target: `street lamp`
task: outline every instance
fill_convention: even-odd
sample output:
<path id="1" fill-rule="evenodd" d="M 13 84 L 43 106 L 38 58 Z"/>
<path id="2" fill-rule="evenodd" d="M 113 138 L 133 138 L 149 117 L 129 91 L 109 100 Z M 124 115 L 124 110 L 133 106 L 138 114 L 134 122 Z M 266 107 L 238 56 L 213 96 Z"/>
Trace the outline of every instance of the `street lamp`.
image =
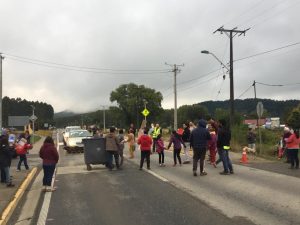
<path id="1" fill-rule="evenodd" d="M 221 65 L 229 71 L 230 77 L 230 123 L 231 127 L 233 125 L 234 113 L 234 94 L 233 75 L 232 71 L 234 70 L 230 70 L 216 55 L 211 52 L 210 52 L 206 50 L 202 50 L 201 53 L 204 54 L 209 54 L 213 56 Z M 232 65 L 229 67 L 232 68 Z M 224 77 L 223 78 L 224 80 Z"/>
<path id="2" fill-rule="evenodd" d="M 206 50 L 202 50 L 201 53 L 204 54 L 209 54 L 213 56 L 221 65 L 229 71 L 229 69 L 217 56 L 213 53 Z"/>

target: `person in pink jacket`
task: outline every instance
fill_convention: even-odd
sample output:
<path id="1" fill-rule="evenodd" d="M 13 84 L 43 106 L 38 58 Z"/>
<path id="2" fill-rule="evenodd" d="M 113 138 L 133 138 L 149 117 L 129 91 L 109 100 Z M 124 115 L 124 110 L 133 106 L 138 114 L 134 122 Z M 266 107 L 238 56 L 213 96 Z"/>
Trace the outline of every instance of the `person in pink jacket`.
<path id="1" fill-rule="evenodd" d="M 163 138 L 162 140 L 162 136 L 160 133 L 157 138 L 156 146 L 156 150 L 159 155 L 159 166 L 163 167 L 165 166 L 164 161 L 164 150 L 166 149 L 164 145 Z"/>
<path id="2" fill-rule="evenodd" d="M 286 145 L 288 150 L 289 157 L 290 159 L 291 165 L 290 169 L 299 169 L 299 160 L 298 155 L 300 139 L 299 138 L 299 129 L 297 129 L 287 138 L 285 138 Z"/>

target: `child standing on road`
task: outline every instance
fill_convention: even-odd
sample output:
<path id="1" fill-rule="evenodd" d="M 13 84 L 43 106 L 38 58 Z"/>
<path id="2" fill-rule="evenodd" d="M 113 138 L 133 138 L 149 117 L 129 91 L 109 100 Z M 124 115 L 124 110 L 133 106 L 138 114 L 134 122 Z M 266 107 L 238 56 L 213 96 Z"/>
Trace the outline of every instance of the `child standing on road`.
<path id="1" fill-rule="evenodd" d="M 144 128 L 144 133 L 143 135 L 139 137 L 138 142 L 139 146 L 140 144 L 141 153 L 140 168 L 138 169 L 142 170 L 145 159 L 146 157 L 147 165 L 147 169 L 150 170 L 150 155 L 151 151 L 152 139 L 148 134 L 148 129 L 146 128 Z"/>
<path id="2" fill-rule="evenodd" d="M 130 156 L 129 159 L 135 158 L 134 157 L 135 145 L 135 141 L 134 130 L 130 129 L 129 128 L 127 141 L 128 143 Z"/>
<path id="3" fill-rule="evenodd" d="M 160 133 L 157 138 L 156 147 L 157 152 L 159 155 L 159 166 L 163 167 L 165 166 L 164 161 L 164 149 L 165 151 L 164 143 L 162 137 L 162 136 Z"/>
<path id="4" fill-rule="evenodd" d="M 183 141 L 179 135 L 175 130 L 173 130 L 172 135 L 170 139 L 169 144 L 167 149 L 169 149 L 173 143 L 173 156 L 174 162 L 173 166 L 176 166 L 177 164 L 177 158 L 181 167 L 182 164 L 180 154 L 181 149 L 182 145 L 185 147 L 186 147 Z"/>

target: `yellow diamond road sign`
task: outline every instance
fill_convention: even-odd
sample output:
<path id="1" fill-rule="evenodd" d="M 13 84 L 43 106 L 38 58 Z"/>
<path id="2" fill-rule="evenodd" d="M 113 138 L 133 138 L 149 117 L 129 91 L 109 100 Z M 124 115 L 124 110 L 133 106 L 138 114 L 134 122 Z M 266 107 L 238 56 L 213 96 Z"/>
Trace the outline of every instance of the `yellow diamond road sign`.
<path id="1" fill-rule="evenodd" d="M 145 108 L 142 112 L 142 113 L 145 117 L 149 115 L 150 112 Z"/>

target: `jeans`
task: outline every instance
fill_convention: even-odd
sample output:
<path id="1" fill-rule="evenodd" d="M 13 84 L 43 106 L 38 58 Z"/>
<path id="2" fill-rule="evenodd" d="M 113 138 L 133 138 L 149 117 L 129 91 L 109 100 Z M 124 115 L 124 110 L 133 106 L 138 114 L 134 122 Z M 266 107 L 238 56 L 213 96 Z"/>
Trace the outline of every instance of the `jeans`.
<path id="1" fill-rule="evenodd" d="M 55 168 L 56 165 L 54 164 L 52 165 L 43 165 L 44 176 L 43 179 L 43 186 L 51 186 L 53 174 L 54 174 Z"/>
<path id="2" fill-rule="evenodd" d="M 120 168 L 119 161 L 119 153 L 116 151 L 107 151 L 108 153 L 108 167 L 109 169 L 113 169 L 113 156 L 114 156 L 115 161 L 117 169 L 118 168 Z"/>
<path id="3" fill-rule="evenodd" d="M 201 148 L 197 149 L 194 149 L 193 164 L 193 171 L 196 172 L 197 170 L 198 162 L 200 159 L 200 172 L 201 174 L 204 170 L 204 163 L 206 152 L 206 148 Z"/>
<path id="4" fill-rule="evenodd" d="M 220 163 L 222 161 L 222 157 L 223 149 L 221 148 L 216 149 L 218 150 L 218 153 L 219 157 L 217 161 L 216 160 L 216 164 Z"/>
<path id="5" fill-rule="evenodd" d="M 164 151 L 160 151 L 162 152 L 158 153 L 159 155 L 159 164 L 162 164 L 160 163 L 164 164 Z"/>
<path id="6" fill-rule="evenodd" d="M 145 160 L 146 157 L 147 164 L 147 168 L 150 169 L 150 150 L 148 151 L 141 151 L 141 157 L 140 164 L 140 168 L 143 168 L 143 164 Z"/>
<path id="7" fill-rule="evenodd" d="M 10 171 L 10 167 L 6 166 L 8 167 L 2 167 L 1 170 L 1 182 L 3 183 L 10 184 L 11 182 L 10 173 L 9 169 Z"/>
<path id="8" fill-rule="evenodd" d="M 189 151 L 189 147 L 190 143 L 189 142 L 185 142 L 185 146 L 187 147 L 184 147 L 185 159 L 186 162 L 190 161 Z"/>
<path id="9" fill-rule="evenodd" d="M 21 170 L 21 165 L 23 161 L 24 163 L 24 165 L 27 171 L 29 168 L 29 167 L 27 163 L 27 158 L 26 154 L 23 155 L 19 155 L 19 160 L 17 168 L 19 170 Z"/>
<path id="10" fill-rule="evenodd" d="M 300 150 L 296 149 L 288 149 L 289 159 L 290 159 L 291 167 L 294 167 L 299 168 L 299 164 L 298 151 Z"/>
<path id="11" fill-rule="evenodd" d="M 222 159 L 224 170 L 224 172 L 233 172 L 233 169 L 231 161 L 229 157 L 229 152 L 228 150 L 224 150 L 223 148 L 222 153 Z"/>
<path id="12" fill-rule="evenodd" d="M 174 149 L 173 151 L 173 155 L 174 163 L 176 166 L 177 162 L 176 158 L 178 158 L 179 164 L 182 164 L 180 154 L 181 149 Z"/>

